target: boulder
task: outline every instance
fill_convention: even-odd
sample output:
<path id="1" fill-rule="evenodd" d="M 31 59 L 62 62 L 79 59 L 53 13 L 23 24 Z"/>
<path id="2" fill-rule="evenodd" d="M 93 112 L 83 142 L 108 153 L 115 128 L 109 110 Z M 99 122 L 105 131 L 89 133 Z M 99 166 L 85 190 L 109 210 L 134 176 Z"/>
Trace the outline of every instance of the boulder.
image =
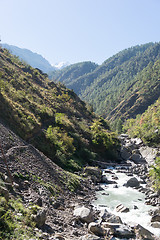
<path id="1" fill-rule="evenodd" d="M 101 181 L 102 172 L 101 169 L 100 169 L 97 167 L 91 167 L 87 166 L 89 167 L 85 167 L 83 171 L 83 174 L 86 176 L 90 176 L 93 182 L 94 181 L 96 183 Z"/>
<path id="2" fill-rule="evenodd" d="M 157 214 L 153 216 L 152 215 L 151 222 L 160 222 L 160 214 Z"/>
<path id="3" fill-rule="evenodd" d="M 101 238 L 95 235 L 90 234 L 86 234 L 88 235 L 85 235 L 79 238 L 79 240 L 101 240 Z"/>
<path id="4" fill-rule="evenodd" d="M 128 239 L 134 237 L 134 235 L 135 235 L 133 230 L 128 226 L 123 224 L 121 224 L 118 228 L 114 228 L 114 231 L 112 232 L 115 237 L 122 238 L 126 238 Z"/>
<path id="5" fill-rule="evenodd" d="M 37 227 L 41 227 L 45 224 L 46 218 L 46 210 L 44 209 L 42 209 L 38 211 L 36 216 L 34 216 L 34 220 L 36 223 Z"/>
<path id="6" fill-rule="evenodd" d="M 153 228 L 160 228 L 160 222 L 152 222 L 151 225 Z"/>
<path id="7" fill-rule="evenodd" d="M 60 233 L 56 233 L 54 236 L 53 240 L 65 240 L 65 236 L 64 238 L 63 235 Z"/>
<path id="8" fill-rule="evenodd" d="M 83 222 L 89 223 L 94 221 L 94 218 L 93 214 L 90 209 L 83 206 L 75 209 L 73 214 L 74 214 L 75 217 Z"/>
<path id="9" fill-rule="evenodd" d="M 155 234 L 153 234 L 148 230 L 143 227 L 139 224 L 136 226 L 135 227 L 136 239 L 141 240 L 145 240 L 143 239 L 150 240 L 154 240 L 157 238 L 153 235 Z"/>
<path id="10" fill-rule="evenodd" d="M 113 214 L 109 212 L 105 209 L 103 209 L 102 211 L 101 209 L 100 215 L 100 219 L 101 217 L 102 221 L 112 223 L 122 223 L 122 221 L 120 217 Z"/>
<path id="11" fill-rule="evenodd" d="M 121 158 L 125 160 L 128 160 L 132 154 L 132 150 L 128 147 L 122 146 L 121 149 L 120 154 L 121 152 Z"/>
<path id="12" fill-rule="evenodd" d="M 0 195 L 2 195 L 6 200 L 7 202 L 9 199 L 9 192 L 5 187 L 1 186 L 0 187 Z"/>
<path id="13" fill-rule="evenodd" d="M 102 175 L 101 179 L 101 183 L 112 184 L 116 184 L 116 181 L 110 180 L 109 181 L 106 175 Z"/>
<path id="14" fill-rule="evenodd" d="M 141 163 L 143 159 L 141 155 L 137 153 L 133 153 L 130 157 L 131 158 L 128 158 L 136 164 L 140 163 L 140 161 Z"/>
<path id="15" fill-rule="evenodd" d="M 98 223 L 94 222 L 90 222 L 92 223 L 89 223 L 88 227 L 88 231 L 95 234 L 95 235 L 100 236 L 105 236 L 106 232 L 104 228 L 102 228 L 102 226 Z"/>
<path id="16" fill-rule="evenodd" d="M 130 178 L 124 186 L 129 187 L 139 187 L 139 185 L 140 185 L 138 180 L 136 179 L 138 178 L 133 177 L 131 178 Z"/>
<path id="17" fill-rule="evenodd" d="M 139 138 L 131 138 L 131 143 L 132 141 L 135 145 L 139 145 L 138 146 L 143 144 L 143 141 Z"/>
<path id="18" fill-rule="evenodd" d="M 120 205 L 117 205 L 115 209 L 116 209 L 117 212 L 126 213 L 130 211 L 128 207 L 126 207 L 122 204 L 118 204 Z"/>
<path id="19" fill-rule="evenodd" d="M 152 165 L 156 162 L 154 161 L 157 156 L 159 152 L 158 153 L 158 149 L 150 147 L 144 146 L 146 147 L 143 147 L 139 148 L 139 150 L 142 156 L 147 162 L 150 167 Z"/>

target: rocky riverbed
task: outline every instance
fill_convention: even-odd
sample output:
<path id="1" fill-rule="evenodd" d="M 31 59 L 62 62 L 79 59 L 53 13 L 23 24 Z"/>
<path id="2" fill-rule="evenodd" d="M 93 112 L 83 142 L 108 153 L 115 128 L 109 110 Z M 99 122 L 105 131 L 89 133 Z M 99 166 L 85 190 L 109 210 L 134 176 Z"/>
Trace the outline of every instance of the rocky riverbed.
<path id="1" fill-rule="evenodd" d="M 5 185 L 0 187 L 0 191 L 8 201 L 11 197 L 15 199 L 20 198 L 25 206 L 29 208 L 31 203 L 39 206 L 39 210 L 33 218 L 36 223 L 36 227 L 34 230 L 34 236 L 31 240 L 42 239 L 51 240 L 87 240 L 110 239 L 159 239 L 146 229 L 139 225 L 130 226 L 123 221 L 120 217 L 104 209 L 100 210 L 95 208 L 93 201 L 95 198 L 95 191 L 102 191 L 101 182 L 107 185 L 114 184 L 116 190 L 116 175 L 111 173 L 111 170 L 105 170 L 112 176 L 110 180 L 98 167 L 86 167 L 83 172 L 79 173 L 80 176 L 85 176 L 86 180 L 80 177 L 80 184 L 75 193 L 70 192 L 64 183 L 64 179 L 69 182 L 72 178 L 65 172 L 31 145 L 26 143 L 1 124 L 0 137 L 4 153 L 6 157 L 9 169 L 13 177 L 13 185 L 7 172 L 2 153 L 0 155 L 0 164 L 1 178 Z M 150 204 L 154 206 L 160 206 L 159 199 L 159 193 L 155 193 L 151 187 L 151 183 L 148 178 L 148 172 L 149 164 L 144 156 L 146 154 L 146 150 L 141 141 L 136 139 L 129 139 L 127 135 L 121 135 L 120 139 L 122 143 L 122 147 L 120 153 L 120 158 L 121 166 L 117 170 L 126 174 L 130 177 L 130 181 L 125 183 L 130 187 L 135 188 L 146 194 L 146 204 Z M 152 216 L 152 222 L 155 228 L 159 228 L 160 218 L 160 212 L 158 208 L 156 211 L 150 213 Z M 116 211 L 129 211 L 122 205 L 118 205 Z M 136 174 L 141 180 L 135 178 L 132 174 Z M 53 192 L 57 190 L 56 194 Z"/>

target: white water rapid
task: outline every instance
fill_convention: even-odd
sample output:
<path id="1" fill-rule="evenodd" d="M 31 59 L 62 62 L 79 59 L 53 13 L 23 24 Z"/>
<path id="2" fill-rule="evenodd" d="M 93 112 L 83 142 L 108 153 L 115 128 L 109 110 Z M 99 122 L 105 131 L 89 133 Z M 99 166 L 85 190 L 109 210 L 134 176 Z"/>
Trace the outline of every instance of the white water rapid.
<path id="1" fill-rule="evenodd" d="M 148 213 L 148 211 L 152 209 L 156 209 L 156 207 L 150 206 L 145 204 L 145 195 L 137 190 L 130 187 L 126 188 L 128 187 L 122 186 L 132 177 L 128 177 L 125 173 L 118 173 L 114 168 L 112 171 L 118 178 L 119 179 L 115 180 L 118 183 L 116 184 L 118 188 L 115 188 L 115 184 L 101 184 L 101 187 L 105 190 L 99 191 L 96 193 L 97 200 L 95 200 L 93 204 L 99 209 L 101 209 L 105 208 L 110 212 L 118 216 L 122 219 L 122 221 L 132 226 L 132 225 L 139 224 L 154 234 L 156 235 L 154 236 L 160 237 L 160 229 L 151 227 L 151 217 Z M 130 210 L 129 212 L 125 213 L 121 213 L 116 211 L 115 208 L 120 203 L 129 208 Z M 110 177 L 114 174 L 107 173 L 102 173 L 106 175 L 108 179 L 113 179 Z M 138 179 L 137 175 L 135 177 Z"/>

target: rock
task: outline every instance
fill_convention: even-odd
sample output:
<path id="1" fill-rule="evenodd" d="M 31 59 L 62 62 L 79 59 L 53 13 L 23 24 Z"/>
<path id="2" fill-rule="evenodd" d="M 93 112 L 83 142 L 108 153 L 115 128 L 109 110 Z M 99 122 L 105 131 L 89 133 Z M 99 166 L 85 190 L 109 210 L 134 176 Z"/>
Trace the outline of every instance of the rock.
<path id="1" fill-rule="evenodd" d="M 151 225 L 153 228 L 160 228 L 160 222 L 152 222 Z"/>
<path id="2" fill-rule="evenodd" d="M 105 236 L 106 232 L 104 228 L 102 228 L 100 224 L 95 222 L 90 222 L 92 223 L 89 223 L 88 227 L 88 231 L 95 234 L 95 235 L 100 236 Z"/>
<path id="3" fill-rule="evenodd" d="M 34 216 L 34 220 L 36 223 L 37 227 L 41 227 L 45 224 L 46 218 L 46 210 L 44 209 L 42 209 L 38 211 L 36 216 Z"/>
<path id="4" fill-rule="evenodd" d="M 101 169 L 100 169 L 97 167 L 85 167 L 83 171 L 84 175 L 86 176 L 90 176 L 92 180 L 96 183 L 100 182 L 101 180 L 102 173 Z"/>
<path id="5" fill-rule="evenodd" d="M 114 228 L 119 228 L 121 224 L 119 223 L 115 223 L 103 222 L 102 224 L 103 228 L 107 229 L 110 228 L 112 230 L 116 229 Z"/>
<path id="6" fill-rule="evenodd" d="M 137 178 L 133 177 L 134 178 L 130 178 L 124 186 L 129 187 L 139 187 L 139 180 L 138 182 Z"/>
<path id="7" fill-rule="evenodd" d="M 90 234 L 86 234 L 88 235 L 85 235 L 79 238 L 79 240 L 100 240 L 101 238 L 97 236 Z"/>
<path id="8" fill-rule="evenodd" d="M 154 161 L 158 153 L 158 149 L 150 147 L 144 146 L 146 147 L 143 147 L 139 148 L 140 152 L 142 156 L 147 162 L 150 167 L 152 165 L 156 162 Z"/>
<path id="9" fill-rule="evenodd" d="M 130 211 L 128 207 L 126 207 L 122 204 L 118 204 L 120 205 L 117 205 L 115 209 L 116 209 L 117 212 L 126 213 Z"/>
<path id="10" fill-rule="evenodd" d="M 105 189 L 103 188 L 99 185 L 100 186 L 95 186 L 95 190 L 98 191 L 103 191 Z"/>
<path id="11" fill-rule="evenodd" d="M 135 236 L 133 235 L 135 235 L 133 231 L 129 226 L 122 224 L 117 228 L 114 228 L 113 234 L 115 237 L 122 238 L 128 238 L 126 239 L 133 237 Z"/>
<path id="12" fill-rule="evenodd" d="M 57 233 L 54 235 L 54 239 L 57 240 L 65 240 L 65 238 L 61 235 L 63 234 Z"/>
<path id="13" fill-rule="evenodd" d="M 125 145 L 126 148 L 132 150 L 133 150 L 137 147 L 136 146 L 135 144 L 131 142 L 127 142 Z"/>
<path id="14" fill-rule="evenodd" d="M 81 220 L 83 222 L 89 223 L 94 221 L 94 217 L 90 209 L 83 206 L 84 207 L 80 207 L 75 209 L 73 215 L 74 213 L 74 216 Z"/>
<path id="15" fill-rule="evenodd" d="M 120 134 L 119 139 L 122 139 L 129 138 L 129 135 L 127 134 Z"/>
<path id="16" fill-rule="evenodd" d="M 53 208 L 58 209 L 61 205 L 59 201 L 54 201 L 52 204 Z"/>
<path id="17" fill-rule="evenodd" d="M 108 180 L 107 176 L 106 175 L 102 175 L 101 179 L 101 183 L 112 184 L 116 184 L 116 182 L 111 180 Z"/>
<path id="18" fill-rule="evenodd" d="M 143 141 L 139 138 L 131 138 L 131 143 L 132 141 L 135 145 L 139 145 L 138 146 L 143 144 Z"/>
<path id="19" fill-rule="evenodd" d="M 104 170 L 105 175 L 106 173 L 111 174 L 113 174 L 113 171 L 111 169 L 108 169 Z"/>
<path id="20" fill-rule="evenodd" d="M 41 207 L 42 207 L 42 204 L 43 202 L 41 197 L 40 197 L 36 200 L 36 204 Z"/>
<path id="21" fill-rule="evenodd" d="M 160 215 L 158 214 L 153 216 L 152 215 L 151 222 L 160 222 Z"/>
<path id="22" fill-rule="evenodd" d="M 121 156 L 121 158 L 125 160 L 128 160 L 130 157 L 132 153 L 132 150 L 129 148 L 123 146 L 122 148 L 121 146 L 121 152 L 120 150 Z"/>
<path id="23" fill-rule="evenodd" d="M 4 175 L 4 181 L 7 183 L 12 184 L 12 180 L 11 179 L 8 175 Z"/>
<path id="24" fill-rule="evenodd" d="M 7 202 L 9 199 L 9 191 L 5 188 L 2 186 L 0 186 L 0 193 L 6 200 Z"/>
<path id="25" fill-rule="evenodd" d="M 134 204 L 133 209 L 137 210 L 135 209 L 137 209 L 139 208 L 135 205 Z"/>
<path id="26" fill-rule="evenodd" d="M 105 209 L 103 209 L 102 211 L 101 209 L 100 215 L 100 219 L 101 217 L 102 221 L 112 223 L 122 223 L 122 221 L 120 217 L 113 214 L 109 212 Z"/>
<path id="27" fill-rule="evenodd" d="M 118 177 L 116 176 L 112 176 L 113 181 L 114 180 L 118 180 Z"/>
<path id="28" fill-rule="evenodd" d="M 102 195 L 110 196 L 109 195 L 109 193 L 104 193 L 106 192 L 102 193 Z"/>
<path id="29" fill-rule="evenodd" d="M 150 240 L 155 240 L 156 238 L 151 232 L 144 228 L 139 224 L 135 227 L 136 239 L 141 240 L 145 240 L 143 239 Z"/>
<path id="30" fill-rule="evenodd" d="M 135 163 L 137 164 L 142 162 L 143 159 L 141 155 L 136 153 L 135 153 L 131 155 L 129 159 Z"/>

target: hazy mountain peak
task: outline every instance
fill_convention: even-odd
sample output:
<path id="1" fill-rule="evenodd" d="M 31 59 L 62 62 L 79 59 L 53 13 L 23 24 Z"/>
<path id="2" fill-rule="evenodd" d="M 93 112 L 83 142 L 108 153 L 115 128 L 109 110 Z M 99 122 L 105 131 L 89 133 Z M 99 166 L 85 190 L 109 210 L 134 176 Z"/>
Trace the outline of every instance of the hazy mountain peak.
<path id="1" fill-rule="evenodd" d="M 68 66 L 71 64 L 68 62 L 63 61 L 52 65 L 54 67 L 58 69 L 63 69 L 63 68 Z"/>
<path id="2" fill-rule="evenodd" d="M 21 61 L 22 60 L 25 61 L 25 62 L 35 68 L 38 68 L 44 72 L 47 73 L 55 70 L 55 66 L 54 68 L 42 55 L 35 53 L 28 49 L 22 48 L 17 47 L 17 46 L 6 44 L 2 44 L 2 47 L 7 49 L 13 54 L 19 57 Z"/>

